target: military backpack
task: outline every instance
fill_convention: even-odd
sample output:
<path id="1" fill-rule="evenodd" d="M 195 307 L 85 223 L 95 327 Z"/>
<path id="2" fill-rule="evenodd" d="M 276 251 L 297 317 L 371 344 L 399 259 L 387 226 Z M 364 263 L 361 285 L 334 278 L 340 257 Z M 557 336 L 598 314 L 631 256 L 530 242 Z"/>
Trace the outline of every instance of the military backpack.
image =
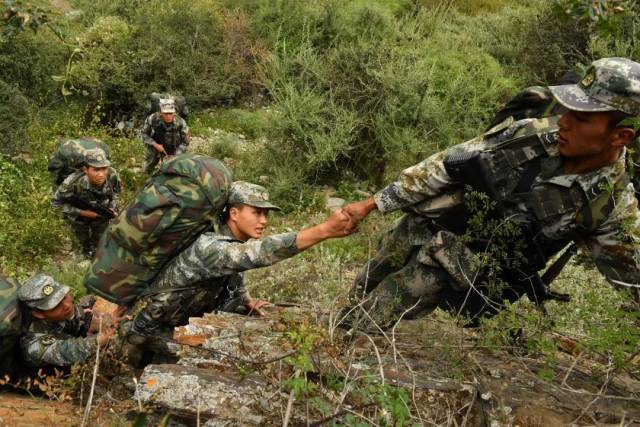
<path id="1" fill-rule="evenodd" d="M 186 100 L 183 96 L 168 94 L 170 93 L 157 92 L 153 92 L 148 98 L 146 106 L 146 114 L 147 116 L 160 111 L 160 99 L 173 99 L 175 104 L 176 113 L 186 121 L 189 115 L 189 109 Z"/>
<path id="2" fill-rule="evenodd" d="M 160 167 L 102 235 L 90 271 L 85 275 L 84 284 L 88 291 L 117 304 L 130 305 L 149 287 L 159 272 L 166 263 L 195 240 L 201 233 L 211 228 L 226 203 L 232 175 L 219 160 L 207 156 L 191 154 L 181 154 L 164 163 Z"/>
<path id="3" fill-rule="evenodd" d="M 108 160 L 110 154 L 108 145 L 98 139 L 90 137 L 82 137 L 75 139 L 61 139 L 54 155 L 50 160 L 48 164 L 48 169 L 51 176 L 53 188 L 57 188 L 67 177 L 79 169 L 84 165 L 86 152 L 90 150 L 99 149 L 103 150 Z"/>
<path id="4" fill-rule="evenodd" d="M 20 285 L 17 280 L 0 275 L 0 359 L 2 363 L 0 366 L 0 376 L 9 375 L 13 373 L 16 367 L 19 340 L 21 329 L 22 315 L 17 294 Z"/>

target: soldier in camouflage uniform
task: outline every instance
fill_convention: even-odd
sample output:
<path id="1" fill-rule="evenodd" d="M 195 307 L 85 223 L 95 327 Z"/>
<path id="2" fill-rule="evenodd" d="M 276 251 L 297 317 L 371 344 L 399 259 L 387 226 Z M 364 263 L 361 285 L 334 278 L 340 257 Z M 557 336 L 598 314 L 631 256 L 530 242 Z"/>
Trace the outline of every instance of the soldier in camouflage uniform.
<path id="1" fill-rule="evenodd" d="M 477 138 L 438 153 L 403 171 L 398 179 L 367 200 L 348 205 L 345 209 L 357 223 L 376 208 L 384 214 L 401 209 L 406 213 L 391 231 L 382 238 L 376 254 L 359 274 L 351 291 L 354 305 L 358 302 L 380 326 L 389 326 L 401 316 L 408 319 L 424 316 L 438 307 L 472 316 L 497 313 L 504 299 L 515 301 L 530 289 L 547 261 L 573 240 L 589 251 L 598 269 L 614 287 L 637 290 L 640 285 L 640 215 L 632 186 L 625 174 L 625 147 L 635 139 L 635 131 L 623 120 L 640 115 L 640 64 L 623 58 L 606 58 L 594 62 L 579 83 L 548 88 L 565 110 L 564 115 L 541 119 L 506 120 Z M 487 180 L 494 189 L 493 203 L 509 213 L 496 218 L 500 224 L 515 224 L 523 233 L 518 240 L 522 246 L 506 241 L 506 258 L 491 271 L 481 257 L 495 243 L 491 235 L 475 241 L 472 233 L 474 216 L 470 213 L 474 182 L 455 172 L 471 158 L 478 167 L 477 181 Z M 491 300 L 488 280 L 491 272 L 506 286 Z M 525 271 L 527 276 L 510 273 Z M 516 262 L 518 250 L 523 252 Z M 479 226 L 489 226 L 487 220 Z"/>
<path id="2" fill-rule="evenodd" d="M 51 277 L 44 275 L 36 275 L 27 280 L 18 291 L 18 298 L 25 307 L 20 346 L 25 362 L 32 367 L 42 367 L 47 365 L 62 366 L 68 366 L 78 363 L 84 363 L 98 345 L 103 346 L 113 334 L 113 329 L 105 326 L 100 334 L 87 335 L 91 332 L 96 332 L 97 326 L 96 322 L 92 320 L 92 312 L 88 309 L 84 309 L 74 303 L 69 287 L 58 283 Z"/>
<path id="3" fill-rule="evenodd" d="M 103 151 L 107 159 L 109 158 L 109 149 L 108 145 L 98 139 L 90 137 L 83 137 L 75 139 L 64 139 L 60 140 L 58 147 L 53 157 L 49 160 L 48 167 L 52 182 L 52 187 L 54 192 L 64 179 L 73 173 L 82 169 L 85 159 L 86 153 L 90 150 L 99 149 Z"/>
<path id="4" fill-rule="evenodd" d="M 167 264 L 157 279 L 133 309 L 137 314 L 129 331 L 129 341 L 139 345 L 147 341 L 147 337 L 157 336 L 159 330 L 169 336 L 175 326 L 187 324 L 189 317 L 201 316 L 205 313 L 216 310 L 233 311 L 243 305 L 249 310 L 261 315 L 260 308 L 268 303 L 250 298 L 245 286 L 243 271 L 268 266 L 291 257 L 328 238 L 346 236 L 345 228 L 350 220 L 339 210 L 323 223 L 297 232 L 284 233 L 261 238 L 267 225 L 267 216 L 270 210 L 280 210 L 269 199 L 266 189 L 258 185 L 239 181 L 233 183 L 225 211 L 218 232 L 208 232 L 201 234 L 195 242 Z"/>
<path id="5" fill-rule="evenodd" d="M 189 130 L 185 120 L 176 114 L 175 104 L 173 99 L 164 99 L 160 101 L 160 112 L 149 115 L 145 121 L 142 131 L 142 140 L 146 147 L 144 170 L 149 173 L 153 171 L 162 157 L 178 155 L 186 152 L 187 147 L 189 143 Z"/>
<path id="6" fill-rule="evenodd" d="M 111 211 L 116 215 L 119 208 L 119 203 L 121 188 L 121 183 L 118 173 L 110 166 L 111 164 L 102 150 L 96 149 L 87 152 L 85 156 L 85 165 L 82 170 L 68 176 L 55 192 L 52 205 L 61 210 L 81 245 L 83 254 L 89 258 L 93 255 L 101 235 L 109 224 L 109 219 L 90 209 L 79 207 L 77 203 L 72 201 L 74 196 L 92 205 L 104 207 Z"/>

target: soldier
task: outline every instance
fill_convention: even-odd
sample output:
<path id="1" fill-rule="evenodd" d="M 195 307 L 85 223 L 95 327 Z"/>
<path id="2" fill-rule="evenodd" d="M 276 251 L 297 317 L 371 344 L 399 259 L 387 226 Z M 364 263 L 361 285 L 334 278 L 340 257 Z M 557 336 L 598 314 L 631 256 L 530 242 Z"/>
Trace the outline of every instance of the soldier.
<path id="1" fill-rule="evenodd" d="M 99 334 L 95 334 L 99 328 L 98 322 L 93 317 L 90 309 L 84 309 L 74 303 L 69 287 L 58 283 L 50 276 L 40 274 L 32 277 L 26 281 L 18 291 L 18 299 L 25 307 L 20 346 L 25 362 L 32 367 L 43 367 L 47 365 L 62 366 L 68 366 L 78 363 L 84 363 L 95 350 L 97 345 L 104 346 L 114 333 L 108 321 L 104 323 Z"/>
<path id="2" fill-rule="evenodd" d="M 635 137 L 635 131 L 626 119 L 640 115 L 640 64 L 624 58 L 606 58 L 594 62 L 579 83 L 549 87 L 555 98 L 565 109 L 564 115 L 542 119 L 506 120 L 479 137 L 436 154 L 402 172 L 399 178 L 369 199 L 348 205 L 345 209 L 357 222 L 376 209 L 385 213 L 401 209 L 406 213 L 391 231 L 382 238 L 377 252 L 357 277 L 351 292 L 352 301 L 361 305 L 381 327 L 389 326 L 400 317 L 413 318 L 424 316 L 438 307 L 473 317 L 498 313 L 503 300 L 515 301 L 525 294 L 535 302 L 550 298 L 538 273 L 555 254 L 573 240 L 589 251 L 599 271 L 616 287 L 636 290 L 640 285 L 639 251 L 640 217 L 633 189 L 625 172 L 626 147 Z M 481 259 L 486 254 L 502 254 L 496 266 Z M 484 221 L 478 221 L 478 205 L 486 210 Z"/>
<path id="3" fill-rule="evenodd" d="M 88 258 L 92 257 L 101 235 L 107 226 L 110 218 L 116 217 L 118 211 L 121 188 L 121 182 L 119 176 L 101 149 L 87 151 L 85 158 L 85 164 L 81 171 L 77 171 L 67 177 L 54 194 L 52 205 L 61 210 L 81 245 L 83 254 Z"/>
<path id="4" fill-rule="evenodd" d="M 58 147 L 53 157 L 49 160 L 48 167 L 52 182 L 52 188 L 54 192 L 67 176 L 81 169 L 84 163 L 86 153 L 90 150 L 99 149 L 103 151 L 107 159 L 109 158 L 109 147 L 103 142 L 98 139 L 90 137 L 82 137 L 75 139 L 64 139 L 60 140 Z"/>
<path id="5" fill-rule="evenodd" d="M 146 147 L 144 168 L 146 172 L 151 173 L 162 157 L 178 155 L 185 152 L 189 143 L 189 130 L 185 120 L 176 114 L 175 103 L 173 99 L 163 99 L 159 102 L 160 112 L 149 115 L 145 121 L 142 131 L 142 140 Z"/>
<path id="6" fill-rule="evenodd" d="M 252 299 L 245 288 L 243 271 L 268 266 L 293 256 L 325 239 L 346 236 L 345 228 L 350 220 L 340 211 L 335 212 L 323 223 L 300 231 L 278 234 L 262 238 L 268 222 L 268 211 L 280 209 L 269 201 L 267 190 L 259 185 L 239 181 L 233 183 L 218 232 L 205 232 L 190 246 L 169 262 L 153 284 L 132 310 L 136 315 L 128 332 L 128 342 L 138 345 L 148 342 L 147 337 L 157 336 L 159 330 L 165 335 L 170 334 L 175 326 L 186 324 L 189 317 L 199 316 L 215 310 L 233 311 L 239 306 L 244 306 L 251 311 L 262 314 L 260 310 L 268 302 Z"/>

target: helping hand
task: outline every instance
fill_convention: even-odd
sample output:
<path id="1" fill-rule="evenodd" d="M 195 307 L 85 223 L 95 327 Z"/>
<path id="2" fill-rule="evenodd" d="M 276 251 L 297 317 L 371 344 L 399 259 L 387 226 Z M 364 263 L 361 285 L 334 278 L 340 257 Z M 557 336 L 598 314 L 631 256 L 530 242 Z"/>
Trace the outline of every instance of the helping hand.
<path id="1" fill-rule="evenodd" d="M 250 299 L 245 305 L 247 309 L 261 317 L 265 316 L 265 313 L 261 310 L 259 310 L 263 307 L 267 307 L 272 305 L 269 301 Z"/>
<path id="2" fill-rule="evenodd" d="M 376 209 L 376 205 L 373 198 L 369 198 L 358 202 L 351 203 L 344 207 L 344 211 L 350 218 L 350 223 L 347 227 L 348 233 L 352 233 L 356 231 L 358 225 L 372 210 Z"/>

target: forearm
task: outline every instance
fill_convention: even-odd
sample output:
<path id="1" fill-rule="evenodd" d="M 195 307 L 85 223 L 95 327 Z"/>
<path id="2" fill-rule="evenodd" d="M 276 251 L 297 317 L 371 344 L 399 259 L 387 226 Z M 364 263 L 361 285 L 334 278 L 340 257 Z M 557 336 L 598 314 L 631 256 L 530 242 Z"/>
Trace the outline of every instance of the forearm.
<path id="1" fill-rule="evenodd" d="M 96 336 L 81 338 L 58 339 L 48 338 L 45 336 L 36 336 L 23 346 L 25 357 L 29 363 L 33 366 L 53 365 L 58 366 L 69 366 L 78 363 L 84 363 L 92 352 L 96 349 L 97 341 Z"/>
<path id="2" fill-rule="evenodd" d="M 306 249 L 331 237 L 335 237 L 331 232 L 326 223 L 322 223 L 302 230 L 297 234 L 296 241 L 296 246 L 299 251 L 302 251 Z"/>

